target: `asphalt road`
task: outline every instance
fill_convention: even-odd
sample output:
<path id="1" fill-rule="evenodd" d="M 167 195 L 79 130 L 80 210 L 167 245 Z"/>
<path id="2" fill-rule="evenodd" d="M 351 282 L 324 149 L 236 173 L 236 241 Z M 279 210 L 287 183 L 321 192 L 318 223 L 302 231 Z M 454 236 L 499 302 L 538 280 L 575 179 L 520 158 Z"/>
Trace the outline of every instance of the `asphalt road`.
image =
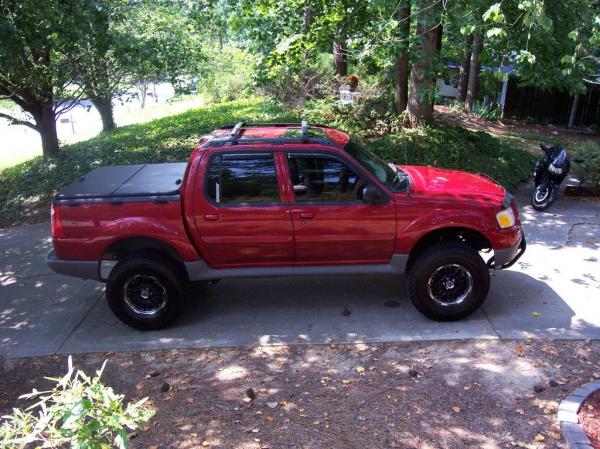
<path id="1" fill-rule="evenodd" d="M 418 313 L 406 297 L 403 278 L 370 275 L 360 276 L 225 280 L 210 287 L 205 294 L 194 298 L 187 313 L 171 327 L 160 331 L 142 332 L 127 327 L 113 316 L 105 301 L 102 284 L 56 275 L 47 268 L 43 259 L 50 248 L 48 223 L 0 230 L 0 355 L 15 357 L 53 354 L 166 348 L 213 347 L 265 344 L 352 342 L 382 342 L 460 339 L 559 339 L 600 338 L 600 205 L 596 203 L 561 199 L 546 214 L 533 211 L 523 197 L 520 203 L 528 245 L 527 253 L 513 268 L 498 272 L 492 279 L 490 294 L 483 307 L 468 319 L 453 323 L 439 323 L 428 320 Z"/>

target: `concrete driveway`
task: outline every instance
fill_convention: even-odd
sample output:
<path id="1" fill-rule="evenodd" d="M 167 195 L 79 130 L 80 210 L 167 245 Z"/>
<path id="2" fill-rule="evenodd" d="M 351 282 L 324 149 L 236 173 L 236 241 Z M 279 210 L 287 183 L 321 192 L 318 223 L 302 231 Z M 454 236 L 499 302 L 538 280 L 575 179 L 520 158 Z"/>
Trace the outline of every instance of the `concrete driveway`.
<path id="1" fill-rule="evenodd" d="M 46 266 L 43 259 L 50 248 L 47 223 L 0 230 L 0 354 L 13 357 L 66 353 L 166 348 L 294 343 L 366 342 L 461 339 L 587 338 L 600 339 L 600 204 L 582 201 L 560 200 L 546 213 L 534 212 L 528 204 L 527 197 L 522 195 L 520 203 L 529 250 L 513 268 L 499 272 L 493 277 L 489 296 L 483 308 L 466 320 L 453 323 L 437 323 L 428 320 L 417 312 L 404 294 L 404 279 L 381 276 L 353 276 L 232 280 L 225 280 L 211 287 L 190 304 L 188 312 L 170 328 L 160 331 L 140 332 L 123 325 L 113 316 L 105 302 L 102 284 L 55 275 Z M 341 314 L 347 308 L 351 315 Z"/>

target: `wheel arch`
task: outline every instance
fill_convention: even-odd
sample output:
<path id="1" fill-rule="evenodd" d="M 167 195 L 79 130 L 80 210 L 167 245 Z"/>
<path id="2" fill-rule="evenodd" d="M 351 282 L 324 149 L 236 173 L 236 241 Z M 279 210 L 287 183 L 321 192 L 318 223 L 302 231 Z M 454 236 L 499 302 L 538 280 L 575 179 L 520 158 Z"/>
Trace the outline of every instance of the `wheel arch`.
<path id="1" fill-rule="evenodd" d="M 413 247 L 411 248 L 405 272 L 409 272 L 415 261 L 422 252 L 436 243 L 451 241 L 462 243 L 466 243 L 477 251 L 483 250 L 492 249 L 492 244 L 481 232 L 472 228 L 461 226 L 454 226 L 435 229 L 428 232 L 421 236 Z"/>
<path id="2" fill-rule="evenodd" d="M 187 278 L 187 272 L 185 268 L 184 259 L 174 247 L 160 239 L 142 236 L 129 236 L 121 238 L 110 243 L 106 248 L 102 256 L 102 260 L 117 261 L 125 260 L 135 255 L 148 255 L 162 257 L 166 258 L 176 265 Z"/>

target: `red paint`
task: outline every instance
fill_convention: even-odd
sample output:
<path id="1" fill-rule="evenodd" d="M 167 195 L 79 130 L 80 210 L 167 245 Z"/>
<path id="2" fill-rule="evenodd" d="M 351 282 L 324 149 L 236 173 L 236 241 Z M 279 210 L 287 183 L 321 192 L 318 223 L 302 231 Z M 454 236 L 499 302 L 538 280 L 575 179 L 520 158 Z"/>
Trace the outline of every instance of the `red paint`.
<path id="1" fill-rule="evenodd" d="M 446 170 L 429 167 L 402 167 L 411 177 L 411 192 L 395 193 L 389 191 L 366 171 L 358 171 L 387 194 L 388 200 L 385 204 L 311 204 L 295 203 L 286 159 L 287 152 L 300 150 L 325 151 L 347 161 L 349 157 L 343 149 L 349 138 L 344 132 L 322 127 L 325 134 L 334 142 L 334 146 L 309 143 L 210 146 L 210 139 L 203 139 L 201 145 L 191 155 L 180 192 L 181 200 L 158 204 L 151 202 L 126 202 L 121 205 L 89 203 L 73 207 L 65 205 L 56 206 L 52 221 L 55 251 L 60 259 L 85 260 L 99 260 L 111 244 L 128 237 L 147 237 L 167 243 L 186 261 L 203 259 L 214 268 L 261 266 L 387 263 L 394 252 L 408 254 L 421 237 L 432 231 L 447 227 L 463 227 L 482 233 L 492 244 L 494 249 L 506 248 L 518 243 L 521 231 L 517 208 L 512 204 L 518 222 L 513 228 L 501 230 L 496 221 L 496 213 L 501 210 L 505 189 L 483 176 L 452 170 Z M 255 151 L 273 151 L 278 175 L 280 203 L 274 205 L 226 207 L 215 205 L 204 196 L 203 189 L 207 163 L 213 151 Z M 286 127 L 266 127 L 243 130 L 246 137 L 282 137 Z M 216 130 L 213 136 L 227 136 L 230 130 Z"/>

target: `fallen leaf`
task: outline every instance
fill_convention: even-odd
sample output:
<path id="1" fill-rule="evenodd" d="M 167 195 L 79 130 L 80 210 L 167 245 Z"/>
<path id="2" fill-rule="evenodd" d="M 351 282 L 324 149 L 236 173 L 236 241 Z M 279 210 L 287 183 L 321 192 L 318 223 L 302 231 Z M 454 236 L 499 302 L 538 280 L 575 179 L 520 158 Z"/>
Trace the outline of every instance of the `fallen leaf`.
<path id="1" fill-rule="evenodd" d="M 138 390 L 142 390 L 145 386 L 145 384 L 144 380 L 140 380 L 136 385 L 136 389 Z"/>
<path id="2" fill-rule="evenodd" d="M 259 431 L 259 429 L 258 428 L 254 428 L 250 431 L 253 433 L 258 433 Z"/>
<path id="3" fill-rule="evenodd" d="M 517 344 L 515 349 L 518 357 L 524 357 L 525 353 L 525 349 L 523 345 L 519 343 L 520 344 Z"/>
<path id="4" fill-rule="evenodd" d="M 145 425 L 144 423 L 143 430 L 145 432 L 146 432 L 150 430 L 150 425 L 146 423 Z"/>
<path id="5" fill-rule="evenodd" d="M 269 415 L 267 417 L 266 415 L 266 420 L 270 422 L 272 422 L 274 418 L 272 417 L 274 416 Z"/>
<path id="6" fill-rule="evenodd" d="M 356 368 L 356 372 L 359 373 L 363 373 L 365 370 L 365 368 L 361 366 L 357 367 Z"/>
<path id="7" fill-rule="evenodd" d="M 535 437 L 534 440 L 537 442 L 543 442 L 545 439 L 545 437 L 541 434 L 538 433 Z"/>
<path id="8" fill-rule="evenodd" d="M 276 408 L 278 405 L 278 403 L 276 402 L 267 402 L 267 406 L 272 409 Z"/>
<path id="9" fill-rule="evenodd" d="M 204 441 L 203 440 L 201 444 L 203 447 L 207 447 L 211 444 L 207 441 L 205 440 Z"/>
<path id="10" fill-rule="evenodd" d="M 159 448 L 158 445 L 151 445 L 150 444 L 149 449 L 157 449 Z"/>
<path id="11" fill-rule="evenodd" d="M 523 409 L 519 408 L 515 410 L 517 411 L 516 412 L 521 415 L 525 415 L 523 414 L 525 413 Z"/>
<path id="12" fill-rule="evenodd" d="M 190 434 L 193 438 L 195 438 L 199 435 L 198 434 L 194 432 Z"/>
<path id="13" fill-rule="evenodd" d="M 460 407 L 456 406 L 452 407 L 452 409 L 455 413 L 459 413 L 461 411 Z"/>
<path id="14" fill-rule="evenodd" d="M 532 311 L 532 316 L 536 317 L 540 317 L 541 315 L 541 313 L 539 312 L 534 311 L 533 313 Z"/>
<path id="15" fill-rule="evenodd" d="M 344 379 L 340 382 L 345 385 L 352 383 L 351 382 L 351 381 L 347 379 Z"/>

